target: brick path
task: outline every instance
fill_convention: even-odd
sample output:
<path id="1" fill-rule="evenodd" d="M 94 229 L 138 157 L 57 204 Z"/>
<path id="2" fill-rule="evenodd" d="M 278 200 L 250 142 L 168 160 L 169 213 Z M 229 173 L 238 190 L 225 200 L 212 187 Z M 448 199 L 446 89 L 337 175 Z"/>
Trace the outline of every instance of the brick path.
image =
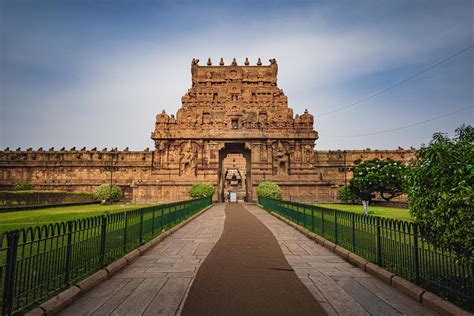
<path id="1" fill-rule="evenodd" d="M 225 219 L 224 204 L 217 204 L 140 257 L 129 266 L 86 294 L 63 311 L 60 315 L 173 315 L 180 312 L 185 298 L 198 269 L 222 234 Z M 285 257 L 298 276 L 329 315 L 433 315 L 432 311 L 426 309 L 418 303 L 377 279 L 346 262 L 338 256 L 307 238 L 301 233 L 252 204 L 245 204 L 246 209 L 260 220 L 273 234 L 279 243 Z"/>

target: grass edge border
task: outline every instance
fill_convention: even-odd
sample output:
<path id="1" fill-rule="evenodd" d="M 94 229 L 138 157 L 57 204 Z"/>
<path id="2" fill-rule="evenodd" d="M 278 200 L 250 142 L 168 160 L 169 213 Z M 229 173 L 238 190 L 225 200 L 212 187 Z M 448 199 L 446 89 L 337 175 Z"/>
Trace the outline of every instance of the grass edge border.
<path id="1" fill-rule="evenodd" d="M 296 229 L 307 237 L 334 253 L 346 261 L 369 273 L 413 299 L 427 307 L 442 313 L 446 313 L 449 315 L 472 315 L 472 314 L 458 306 L 414 284 L 409 281 L 382 268 L 360 257 L 346 249 L 333 243 L 326 239 L 293 222 L 274 212 L 266 210 L 261 204 L 256 205 L 283 222 Z M 402 282 L 393 281 L 394 277 L 397 280 L 402 280 Z"/>
<path id="2" fill-rule="evenodd" d="M 121 257 L 102 269 L 98 270 L 88 277 L 80 281 L 76 284 L 61 292 L 25 314 L 27 316 L 52 315 L 56 315 L 65 308 L 76 300 L 82 295 L 101 283 L 109 279 L 116 273 L 131 263 L 137 258 L 145 253 L 154 246 L 158 244 L 178 230 L 202 214 L 215 204 L 211 204 L 192 216 L 174 226 L 168 230 L 160 234 L 151 240 Z"/>

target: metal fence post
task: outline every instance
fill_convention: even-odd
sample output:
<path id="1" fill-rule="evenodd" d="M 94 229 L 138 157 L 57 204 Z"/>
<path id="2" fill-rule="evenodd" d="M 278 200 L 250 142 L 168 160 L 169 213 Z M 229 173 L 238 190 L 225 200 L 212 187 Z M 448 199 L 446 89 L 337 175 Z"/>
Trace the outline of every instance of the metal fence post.
<path id="1" fill-rule="evenodd" d="M 128 231 L 127 233 L 128 227 L 128 212 L 126 212 L 125 215 L 125 224 L 124 228 L 123 245 L 123 252 L 126 253 L 127 247 L 126 248 L 127 242 L 127 237 Z"/>
<path id="2" fill-rule="evenodd" d="M 155 209 L 153 209 L 152 214 L 152 229 L 151 227 L 152 236 L 154 236 L 155 220 Z"/>
<path id="3" fill-rule="evenodd" d="M 70 275 L 72 267 L 72 234 L 74 221 L 68 221 L 67 224 L 68 231 L 67 234 L 67 243 L 66 254 L 65 275 L 65 284 L 69 285 L 70 283 Z"/>
<path id="4" fill-rule="evenodd" d="M 315 225 L 314 220 L 314 211 L 315 210 L 311 209 L 311 223 L 312 231 L 315 232 L 315 228 L 314 223 Z"/>
<path id="5" fill-rule="evenodd" d="M 415 284 L 419 285 L 420 283 L 419 261 L 418 241 L 418 225 L 414 223 L 413 228 L 413 235 L 414 239 L 413 246 L 413 253 L 415 276 Z"/>
<path id="6" fill-rule="evenodd" d="M 102 215 L 101 218 L 101 233 L 100 252 L 100 262 L 99 260 L 100 267 L 104 267 L 105 257 L 106 237 L 107 222 L 107 218 L 106 215 Z"/>
<path id="7" fill-rule="evenodd" d="M 322 219 L 322 234 L 324 237 L 325 231 L 325 226 L 324 213 L 324 209 L 321 209 L 322 211 L 321 215 Z"/>
<path id="8" fill-rule="evenodd" d="M 2 315 L 11 315 L 13 307 L 14 289 L 14 285 L 16 270 L 17 253 L 17 249 L 19 238 L 19 230 L 15 230 L 8 233 L 7 238 L 7 245 L 8 247 L 7 252 L 5 278 L 4 288 L 3 295 L 3 302 Z"/>
<path id="9" fill-rule="evenodd" d="M 164 212 L 163 208 L 161 208 L 160 223 L 160 232 L 163 231 L 163 222 Z"/>
<path id="10" fill-rule="evenodd" d="M 376 217 L 376 229 L 377 235 L 376 233 L 377 247 L 377 265 L 381 266 L 382 262 L 382 258 L 381 241 L 381 237 L 380 222 L 380 218 L 378 217 Z"/>
<path id="11" fill-rule="evenodd" d="M 140 213 L 140 222 L 139 239 L 139 243 L 142 244 L 143 244 L 143 228 L 144 214 L 144 210 L 142 209 Z"/>
<path id="12" fill-rule="evenodd" d="M 352 249 L 354 253 L 355 251 L 355 213 L 351 213 L 352 227 Z"/>
<path id="13" fill-rule="evenodd" d="M 334 211 L 335 229 L 334 227 L 335 239 L 335 244 L 338 244 L 338 231 L 337 216 L 337 211 Z"/>

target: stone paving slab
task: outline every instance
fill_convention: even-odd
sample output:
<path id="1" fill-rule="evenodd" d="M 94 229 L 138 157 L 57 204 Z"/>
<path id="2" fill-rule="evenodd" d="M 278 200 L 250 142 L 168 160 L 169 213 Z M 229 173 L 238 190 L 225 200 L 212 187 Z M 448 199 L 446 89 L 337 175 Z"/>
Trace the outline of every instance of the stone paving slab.
<path id="1" fill-rule="evenodd" d="M 257 217 L 273 234 L 279 243 L 288 262 L 298 276 L 329 315 L 438 315 L 432 310 L 428 309 L 396 289 L 384 283 L 380 280 L 352 265 L 330 251 L 311 240 L 295 229 L 271 215 L 259 207 L 253 204 L 245 204 L 246 209 Z"/>
<path id="2" fill-rule="evenodd" d="M 225 219 L 224 204 L 218 204 L 213 206 L 201 215 L 165 239 L 112 277 L 91 290 L 61 312 L 60 315 L 175 315 L 179 309 L 200 265 L 209 253 L 222 234 Z"/>

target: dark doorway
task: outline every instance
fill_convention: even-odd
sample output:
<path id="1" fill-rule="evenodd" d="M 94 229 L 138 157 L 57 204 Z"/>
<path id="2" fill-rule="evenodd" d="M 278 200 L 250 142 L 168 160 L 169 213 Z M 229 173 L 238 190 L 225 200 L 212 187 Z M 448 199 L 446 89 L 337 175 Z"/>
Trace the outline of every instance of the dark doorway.
<path id="1" fill-rule="evenodd" d="M 226 143 L 224 147 L 219 152 L 219 170 L 218 195 L 221 202 L 225 201 L 230 191 L 236 192 L 238 200 L 248 201 L 252 200 L 251 164 L 251 151 L 245 147 L 245 143 Z"/>

